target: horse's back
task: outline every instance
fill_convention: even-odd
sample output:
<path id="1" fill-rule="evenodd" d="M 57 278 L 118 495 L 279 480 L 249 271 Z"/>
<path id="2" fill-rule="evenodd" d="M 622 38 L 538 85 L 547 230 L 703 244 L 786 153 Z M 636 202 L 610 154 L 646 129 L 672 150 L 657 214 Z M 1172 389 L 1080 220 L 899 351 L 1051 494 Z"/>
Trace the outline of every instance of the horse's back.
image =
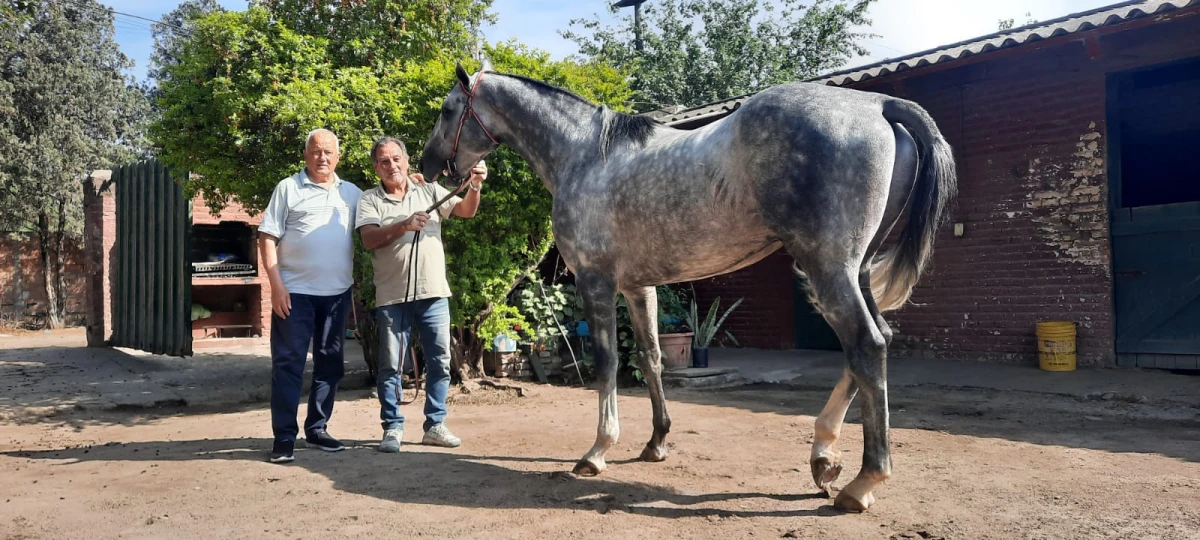
<path id="1" fill-rule="evenodd" d="M 824 245 L 846 236 L 863 234 L 862 229 L 878 227 L 889 193 L 897 146 L 895 133 L 883 113 L 884 95 L 809 83 L 791 83 L 773 87 L 750 98 L 726 120 L 733 139 L 730 152 L 743 165 L 744 182 L 751 186 L 760 214 L 777 236 L 794 242 Z"/>
<path id="2" fill-rule="evenodd" d="M 792 82 L 774 86 L 762 91 L 747 99 L 739 110 L 751 110 L 759 106 L 781 107 L 796 112 L 803 111 L 809 114 L 824 112 L 838 115 L 875 110 L 881 110 L 883 100 L 891 98 L 882 94 L 807 82 Z"/>
<path id="3" fill-rule="evenodd" d="M 733 114 L 727 118 L 742 141 L 760 145 L 764 140 L 777 139 L 782 135 L 802 133 L 813 134 L 846 135 L 866 127 L 874 127 L 882 130 L 887 124 L 882 115 L 883 102 L 887 96 L 850 89 L 803 82 L 778 85 L 763 91 L 750 98 Z"/>

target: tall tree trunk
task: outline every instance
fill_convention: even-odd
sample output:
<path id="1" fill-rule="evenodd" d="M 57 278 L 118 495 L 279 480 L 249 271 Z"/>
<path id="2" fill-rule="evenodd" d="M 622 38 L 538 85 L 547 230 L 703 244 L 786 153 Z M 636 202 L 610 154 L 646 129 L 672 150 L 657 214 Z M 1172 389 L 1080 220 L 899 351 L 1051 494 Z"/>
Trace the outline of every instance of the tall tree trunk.
<path id="1" fill-rule="evenodd" d="M 66 298 L 67 294 L 64 275 L 66 252 L 65 248 L 66 224 L 65 206 L 66 204 L 65 197 L 59 199 L 57 229 L 54 234 L 55 243 L 54 250 L 56 255 L 54 262 L 55 287 L 57 295 L 56 299 L 57 317 L 60 324 L 65 326 Z"/>
<path id="2" fill-rule="evenodd" d="M 53 276 L 51 258 L 51 233 L 49 221 L 49 217 L 43 209 L 38 216 L 38 228 L 39 246 L 45 292 L 47 297 L 46 326 L 51 329 L 58 329 L 63 327 L 62 322 L 59 316 L 58 295 L 55 286 L 56 282 Z"/>

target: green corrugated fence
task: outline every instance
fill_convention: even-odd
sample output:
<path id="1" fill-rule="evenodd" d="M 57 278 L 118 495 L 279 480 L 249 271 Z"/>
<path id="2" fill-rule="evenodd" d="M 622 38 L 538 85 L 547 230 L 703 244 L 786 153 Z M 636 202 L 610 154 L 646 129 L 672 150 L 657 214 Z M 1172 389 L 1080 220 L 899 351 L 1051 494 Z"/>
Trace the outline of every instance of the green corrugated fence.
<path id="1" fill-rule="evenodd" d="M 184 196 L 181 184 L 156 160 L 147 160 L 117 168 L 112 174 L 117 194 L 115 260 L 115 289 L 113 293 L 113 345 L 173 356 L 190 356 L 192 352 L 191 321 L 191 269 L 188 257 L 191 239 L 191 204 Z"/>

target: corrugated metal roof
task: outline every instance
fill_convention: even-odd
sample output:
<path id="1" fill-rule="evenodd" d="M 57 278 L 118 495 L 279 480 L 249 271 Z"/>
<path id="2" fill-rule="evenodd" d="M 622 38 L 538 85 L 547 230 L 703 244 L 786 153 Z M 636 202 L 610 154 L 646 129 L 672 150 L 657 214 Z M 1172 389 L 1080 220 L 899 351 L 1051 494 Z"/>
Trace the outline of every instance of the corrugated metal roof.
<path id="1" fill-rule="evenodd" d="M 977 55 L 1033 43 L 1039 41 L 1113 25 L 1177 10 L 1200 5 L 1200 0 L 1134 0 L 1007 30 L 901 57 L 820 76 L 809 81 L 839 86 L 884 76 L 897 72 L 956 61 Z M 652 114 L 660 121 L 670 126 L 714 116 L 722 116 L 738 108 L 750 95 L 746 95 L 681 111 L 656 111 Z"/>

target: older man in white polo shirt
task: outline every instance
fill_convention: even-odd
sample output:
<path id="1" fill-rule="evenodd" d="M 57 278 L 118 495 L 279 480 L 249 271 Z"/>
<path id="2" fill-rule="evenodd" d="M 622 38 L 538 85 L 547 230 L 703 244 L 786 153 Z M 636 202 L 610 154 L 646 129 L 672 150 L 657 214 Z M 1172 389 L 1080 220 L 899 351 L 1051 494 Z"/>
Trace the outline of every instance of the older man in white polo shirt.
<path id="1" fill-rule="evenodd" d="M 327 451 L 340 451 L 345 447 L 327 432 L 327 424 L 332 414 L 337 386 L 344 374 L 343 353 L 347 313 L 351 306 L 351 297 L 354 223 L 361 190 L 356 186 L 339 178 L 334 171 L 340 157 L 337 137 L 329 130 L 319 129 L 308 134 L 304 150 L 305 168 L 277 184 L 259 227 L 260 254 L 272 288 L 271 352 L 272 356 L 271 410 L 274 441 L 270 461 L 276 463 L 292 462 L 295 441 L 298 434 L 297 413 L 302 390 L 303 374 L 310 343 L 312 347 L 314 366 L 304 436 L 308 444 Z"/>

